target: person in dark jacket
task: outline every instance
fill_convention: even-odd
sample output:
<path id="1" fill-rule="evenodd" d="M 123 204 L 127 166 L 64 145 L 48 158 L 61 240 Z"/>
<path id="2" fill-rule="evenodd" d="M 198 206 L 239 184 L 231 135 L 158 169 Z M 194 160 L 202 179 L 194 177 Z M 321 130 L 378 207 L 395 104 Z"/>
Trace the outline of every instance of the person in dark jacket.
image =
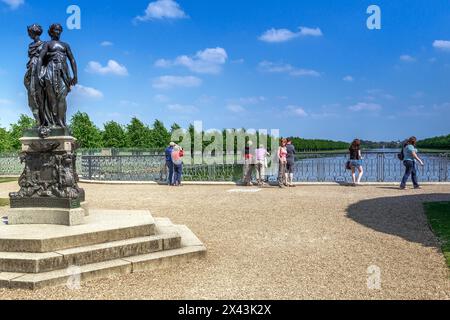
<path id="1" fill-rule="evenodd" d="M 174 184 L 173 178 L 174 176 L 174 164 L 172 160 L 172 155 L 174 148 L 177 145 L 173 142 L 171 142 L 169 147 L 165 150 L 165 155 L 166 167 L 168 171 L 168 185 L 173 186 Z"/>
<path id="2" fill-rule="evenodd" d="M 294 178 L 295 160 L 295 156 L 296 152 L 295 147 L 292 143 L 292 139 L 287 139 L 287 143 L 286 147 L 287 153 L 287 165 L 286 170 L 287 168 L 287 183 L 289 187 L 295 187 L 294 182 Z"/>

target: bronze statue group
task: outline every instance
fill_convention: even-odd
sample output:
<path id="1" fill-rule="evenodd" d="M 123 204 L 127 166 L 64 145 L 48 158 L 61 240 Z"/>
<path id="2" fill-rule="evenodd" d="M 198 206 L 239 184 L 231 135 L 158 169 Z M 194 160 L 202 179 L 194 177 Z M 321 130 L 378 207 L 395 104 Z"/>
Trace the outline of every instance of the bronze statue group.
<path id="1" fill-rule="evenodd" d="M 77 65 L 69 45 L 61 41 L 60 38 L 63 28 L 60 24 L 54 24 L 50 26 L 48 33 L 51 39 L 48 41 L 41 41 L 41 37 L 43 30 L 41 26 L 34 24 L 27 28 L 28 34 L 33 41 L 29 46 L 28 52 L 29 60 L 25 77 L 24 82 L 28 92 L 28 99 L 30 108 L 38 127 L 43 128 L 50 128 L 55 127 L 66 128 L 66 119 L 67 107 L 66 98 L 72 87 L 76 85 L 78 81 L 77 76 Z M 67 60 L 69 60 L 73 75 L 70 74 Z"/>

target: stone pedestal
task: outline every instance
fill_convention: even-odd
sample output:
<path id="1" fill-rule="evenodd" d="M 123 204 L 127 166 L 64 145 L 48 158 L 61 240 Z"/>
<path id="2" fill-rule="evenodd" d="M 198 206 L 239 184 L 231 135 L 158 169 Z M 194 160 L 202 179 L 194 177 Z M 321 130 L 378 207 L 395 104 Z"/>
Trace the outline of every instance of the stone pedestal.
<path id="1" fill-rule="evenodd" d="M 11 209 L 8 214 L 8 221 L 9 225 L 20 224 L 52 224 L 69 226 L 82 224 L 84 216 L 88 214 L 82 206 L 85 199 L 84 190 L 78 187 L 79 178 L 76 172 L 76 158 L 75 151 L 77 147 L 76 139 L 72 137 L 67 129 L 59 128 L 52 129 L 44 128 L 37 128 L 26 131 L 21 141 L 22 145 L 21 161 L 26 166 L 19 180 L 19 184 L 21 188 L 19 192 L 10 194 Z"/>
<path id="2" fill-rule="evenodd" d="M 71 226 L 79 225 L 84 224 L 84 219 L 86 215 L 85 210 L 81 208 L 75 209 L 42 208 L 25 208 L 21 209 L 10 209 L 8 212 L 8 225 L 31 224 L 49 224 Z"/>

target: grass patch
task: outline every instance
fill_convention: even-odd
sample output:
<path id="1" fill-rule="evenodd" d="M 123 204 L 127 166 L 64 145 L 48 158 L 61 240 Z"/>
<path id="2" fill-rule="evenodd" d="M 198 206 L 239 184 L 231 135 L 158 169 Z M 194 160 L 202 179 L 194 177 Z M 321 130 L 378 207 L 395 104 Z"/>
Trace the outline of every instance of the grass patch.
<path id="1" fill-rule="evenodd" d="M 0 178 L 0 183 L 12 182 L 17 181 L 18 181 L 18 178 Z"/>
<path id="2" fill-rule="evenodd" d="M 6 199 L 0 198 L 0 207 L 7 206 L 11 203 L 10 202 L 9 199 Z"/>
<path id="3" fill-rule="evenodd" d="M 425 209 L 428 219 L 433 231 L 437 236 L 441 242 L 442 250 L 448 266 L 450 269 L 450 202 L 437 202 L 435 203 L 425 203 Z"/>

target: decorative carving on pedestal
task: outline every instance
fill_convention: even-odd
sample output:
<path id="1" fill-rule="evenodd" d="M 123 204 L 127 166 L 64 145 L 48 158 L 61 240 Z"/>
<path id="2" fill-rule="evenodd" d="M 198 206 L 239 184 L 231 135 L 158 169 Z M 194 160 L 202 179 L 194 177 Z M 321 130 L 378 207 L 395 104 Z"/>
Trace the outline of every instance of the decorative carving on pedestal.
<path id="1" fill-rule="evenodd" d="M 74 153 L 74 138 L 68 137 L 63 138 L 51 138 L 34 140 L 28 140 L 24 137 L 24 149 L 30 149 L 21 154 L 21 162 L 26 166 L 19 180 L 20 191 L 15 193 L 10 194 L 12 208 L 33 206 L 40 207 L 48 207 L 56 203 L 69 203 L 71 208 L 78 206 L 84 201 L 84 194 L 78 185 L 79 178 L 76 172 L 76 156 Z M 72 150 L 57 151 L 60 146 L 69 142 L 72 146 Z M 65 199 L 62 201 L 55 201 L 55 199 Z"/>

